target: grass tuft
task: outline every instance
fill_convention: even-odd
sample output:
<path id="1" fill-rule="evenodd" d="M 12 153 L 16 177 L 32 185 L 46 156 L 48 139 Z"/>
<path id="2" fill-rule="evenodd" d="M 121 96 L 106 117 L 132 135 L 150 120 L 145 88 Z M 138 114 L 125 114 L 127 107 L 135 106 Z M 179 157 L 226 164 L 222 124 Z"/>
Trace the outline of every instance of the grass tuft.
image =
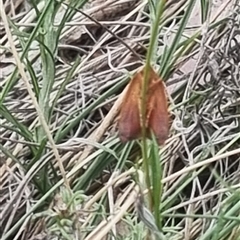
<path id="1" fill-rule="evenodd" d="M 129 239 L 185 239 L 214 240 L 239 239 L 239 169 L 240 117 L 239 46 L 240 6 L 238 0 L 215 2 L 203 0 L 159 1 L 140 1 L 136 0 L 102 1 L 19 1 L 0 0 L 0 13 L 2 20 L 0 27 L 1 68 L 0 83 L 0 215 L 0 235 L 2 240 L 35 239 Z M 167 86 L 171 116 L 171 133 L 165 145 L 160 150 L 154 140 L 134 141 L 122 144 L 117 135 L 117 119 L 127 83 L 140 66 L 152 64 Z"/>

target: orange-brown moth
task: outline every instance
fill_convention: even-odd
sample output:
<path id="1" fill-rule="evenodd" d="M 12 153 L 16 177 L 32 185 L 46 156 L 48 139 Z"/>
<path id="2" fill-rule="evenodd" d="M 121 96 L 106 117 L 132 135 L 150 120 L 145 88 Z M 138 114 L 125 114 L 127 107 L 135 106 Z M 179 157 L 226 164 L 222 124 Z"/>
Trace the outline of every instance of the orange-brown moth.
<path id="1" fill-rule="evenodd" d="M 162 81 L 156 73 L 152 68 L 150 68 L 148 78 L 148 86 L 146 98 L 147 99 L 146 110 L 146 118 L 145 125 L 148 137 L 151 137 L 151 130 L 156 138 L 159 145 L 163 145 L 168 136 L 169 130 L 169 123 L 168 106 L 166 92 L 165 87 Z M 119 136 L 122 142 L 124 142 L 138 138 L 141 136 L 141 108 L 140 110 L 141 102 L 141 98 L 142 84 L 144 73 L 144 69 L 140 70 L 142 71 L 136 73 L 131 80 L 128 87 L 126 94 L 123 99 L 120 112 L 119 125 Z"/>

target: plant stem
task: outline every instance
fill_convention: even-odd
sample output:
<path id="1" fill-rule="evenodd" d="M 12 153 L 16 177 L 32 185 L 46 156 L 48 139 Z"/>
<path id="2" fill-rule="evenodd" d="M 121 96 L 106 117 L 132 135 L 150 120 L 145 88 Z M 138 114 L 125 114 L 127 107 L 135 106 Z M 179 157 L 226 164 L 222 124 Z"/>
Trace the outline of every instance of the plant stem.
<path id="1" fill-rule="evenodd" d="M 156 5 L 156 12 L 153 13 L 152 24 L 152 29 L 149 47 L 148 49 L 145 68 L 144 69 L 144 76 L 142 84 L 141 97 L 141 113 L 142 135 L 142 153 L 144 169 L 146 174 L 145 175 L 145 180 L 147 185 L 148 191 L 149 189 L 148 193 L 149 207 L 151 211 L 153 206 L 152 199 L 151 186 L 150 173 L 149 162 L 147 150 L 147 144 L 146 127 L 145 122 L 146 124 L 146 115 L 148 96 L 149 69 L 151 65 L 152 56 L 153 56 L 157 38 L 158 34 L 159 23 L 162 15 L 165 4 L 165 0 L 161 0 L 163 1 L 159 1 Z M 154 6 L 151 7 L 154 8 Z"/>

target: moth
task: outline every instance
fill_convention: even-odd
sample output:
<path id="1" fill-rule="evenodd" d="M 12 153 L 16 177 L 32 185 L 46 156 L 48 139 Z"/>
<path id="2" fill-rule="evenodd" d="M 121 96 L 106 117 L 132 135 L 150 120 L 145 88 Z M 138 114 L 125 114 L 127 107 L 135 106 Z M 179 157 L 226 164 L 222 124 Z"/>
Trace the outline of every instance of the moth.
<path id="1" fill-rule="evenodd" d="M 141 133 L 142 125 L 145 124 L 147 136 L 149 139 L 151 136 L 151 130 L 156 138 L 159 145 L 163 145 L 165 141 L 168 137 L 169 131 L 169 124 L 168 103 L 166 91 L 165 86 L 163 82 L 156 72 L 150 67 L 148 77 L 148 86 L 146 96 L 146 120 L 143 124 L 141 117 L 141 97 L 142 85 L 144 74 L 144 69 L 136 73 L 133 77 L 130 82 L 125 96 L 124 96 L 120 111 L 119 123 L 118 125 L 120 141 L 124 142 L 129 141 L 141 137 Z"/>

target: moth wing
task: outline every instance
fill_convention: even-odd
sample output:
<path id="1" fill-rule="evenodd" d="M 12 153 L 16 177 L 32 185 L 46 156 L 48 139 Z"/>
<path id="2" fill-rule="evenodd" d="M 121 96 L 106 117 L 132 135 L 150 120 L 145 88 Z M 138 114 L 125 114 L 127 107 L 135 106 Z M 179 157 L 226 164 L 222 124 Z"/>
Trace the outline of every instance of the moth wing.
<path id="1" fill-rule="evenodd" d="M 152 69 L 151 74 L 151 78 L 150 78 L 148 94 L 149 98 L 148 102 L 147 121 L 147 126 L 149 130 L 152 130 L 157 140 L 159 145 L 163 145 L 165 141 L 168 137 L 169 131 L 169 122 L 168 105 L 166 92 L 164 84 L 161 79 L 160 80 L 158 76 Z"/>
<path id="2" fill-rule="evenodd" d="M 140 111 L 139 104 L 141 91 L 142 77 L 143 74 L 141 70 L 141 72 L 136 73 L 130 82 L 125 96 L 124 97 L 121 107 L 120 113 L 119 124 L 119 136 L 121 141 L 124 142 L 135 139 L 139 137 L 141 133 L 140 116 Z"/>

